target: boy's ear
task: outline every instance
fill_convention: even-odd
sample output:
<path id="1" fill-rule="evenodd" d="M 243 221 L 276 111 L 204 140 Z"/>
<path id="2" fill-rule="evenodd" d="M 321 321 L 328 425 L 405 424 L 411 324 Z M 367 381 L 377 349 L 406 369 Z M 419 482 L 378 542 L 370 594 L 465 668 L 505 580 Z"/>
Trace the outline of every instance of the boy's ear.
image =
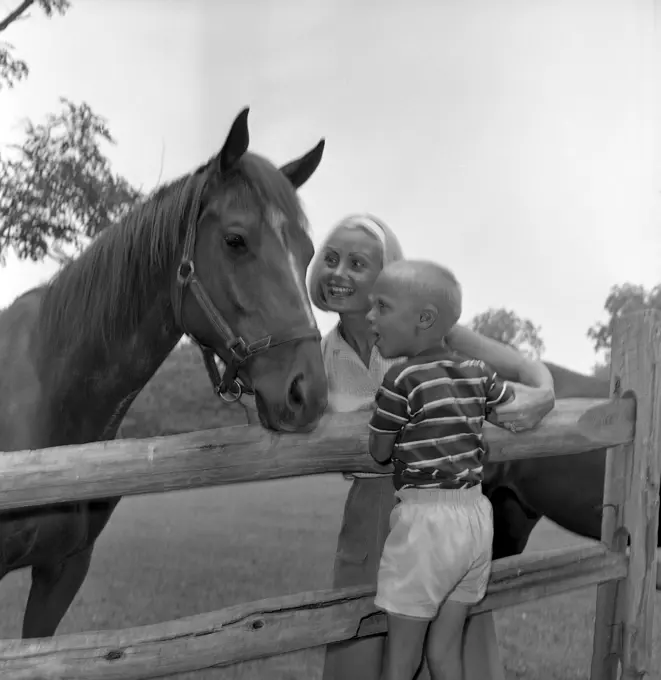
<path id="1" fill-rule="evenodd" d="M 420 328 L 425 330 L 431 327 L 435 323 L 438 316 L 438 312 L 437 308 L 432 304 L 427 305 L 420 311 L 417 325 Z"/>

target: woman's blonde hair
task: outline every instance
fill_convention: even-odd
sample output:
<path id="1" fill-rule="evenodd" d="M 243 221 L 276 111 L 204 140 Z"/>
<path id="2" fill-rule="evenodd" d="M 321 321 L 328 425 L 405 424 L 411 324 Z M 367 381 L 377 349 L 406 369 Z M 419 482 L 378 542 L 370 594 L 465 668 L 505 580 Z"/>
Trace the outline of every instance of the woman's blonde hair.
<path id="1" fill-rule="evenodd" d="M 319 278 L 324 260 L 324 247 L 339 228 L 355 228 L 362 229 L 377 239 L 382 247 L 382 267 L 392 262 L 403 259 L 403 253 L 400 242 L 391 229 L 382 221 L 368 213 L 349 215 L 336 224 L 330 231 L 323 243 L 319 247 L 311 264 L 308 279 L 308 289 L 312 303 L 322 311 L 329 311 Z"/>

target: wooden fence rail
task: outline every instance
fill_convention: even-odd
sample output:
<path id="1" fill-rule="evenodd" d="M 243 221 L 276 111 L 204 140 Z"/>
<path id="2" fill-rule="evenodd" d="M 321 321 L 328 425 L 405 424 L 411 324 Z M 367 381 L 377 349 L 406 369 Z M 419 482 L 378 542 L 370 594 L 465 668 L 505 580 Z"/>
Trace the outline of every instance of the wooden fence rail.
<path id="1" fill-rule="evenodd" d="M 91 678 L 107 680 L 139 680 L 233 664 L 385 631 L 385 619 L 373 606 L 374 590 L 369 586 L 331 590 L 322 590 L 252 602 L 165 623 L 114 631 L 64 635 L 35 643 L 8 641 L 0 643 L 0 666 L 9 677 L 19 680 L 87 680 Z M 514 605 L 626 576 L 629 559 L 624 555 L 611 552 L 599 545 L 524 555 L 497 560 L 494 565 L 487 596 L 472 612 L 477 613 Z"/>
<path id="2" fill-rule="evenodd" d="M 82 445 L 3 453 L 0 457 L 0 510 L 39 505 L 51 502 L 83 500 L 93 498 L 167 492 L 176 490 L 344 471 L 383 472 L 392 468 L 378 464 L 366 453 L 368 412 L 325 416 L 317 429 L 311 434 L 272 434 L 257 425 L 242 425 L 164 437 L 120 440 Z M 536 430 L 515 435 L 487 423 L 485 435 L 490 448 L 490 459 L 495 462 L 507 460 L 578 453 L 600 447 L 629 443 L 633 440 L 635 400 L 562 399 Z"/>
<path id="3" fill-rule="evenodd" d="M 472 610 L 474 614 L 600 583 L 591 680 L 614 680 L 620 664 L 623 680 L 649 678 L 655 581 L 656 536 L 658 525 L 661 436 L 661 384 L 659 362 L 661 351 L 661 313 L 643 312 L 628 316 L 617 325 L 612 352 L 612 400 L 563 400 L 535 432 L 514 435 L 489 426 L 486 434 L 493 461 L 577 453 L 608 445 L 603 541 L 591 546 L 517 556 L 495 561 L 486 599 Z M 0 456 L 0 509 L 98 497 L 148 493 L 339 471 L 383 471 L 366 455 L 367 413 L 327 417 L 316 431 L 307 435 L 272 435 L 255 426 L 242 426 L 169 437 L 9 453 Z M 131 629 L 67 635 L 35 641 L 0 640 L 0 678 L 10 680 L 138 680 L 242 662 L 370 634 L 384 630 L 383 616 L 373 606 L 373 585 L 356 588 L 310 592 L 251 603 L 173 621 Z"/>

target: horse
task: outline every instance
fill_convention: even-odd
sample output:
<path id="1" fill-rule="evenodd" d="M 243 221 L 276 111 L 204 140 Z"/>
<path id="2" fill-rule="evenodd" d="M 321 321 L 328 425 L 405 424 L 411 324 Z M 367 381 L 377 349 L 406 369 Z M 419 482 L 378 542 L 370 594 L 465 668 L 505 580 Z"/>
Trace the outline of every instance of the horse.
<path id="1" fill-rule="evenodd" d="M 215 393 L 230 402 L 245 392 L 254 393 L 261 426 L 274 432 L 313 431 L 327 406 L 327 385 L 320 347 L 320 335 L 303 281 L 314 250 L 307 219 L 296 192 L 314 173 L 323 157 L 324 138 L 306 154 L 278 168 L 262 156 L 249 152 L 248 107 L 235 119 L 219 152 L 195 171 L 157 189 L 121 221 L 106 228 L 80 256 L 61 269 L 48 284 L 27 291 L 0 315 L 0 452 L 112 440 L 130 405 L 185 333 L 201 349 Z M 22 624 L 22 638 L 52 637 L 86 577 L 95 544 L 121 498 L 102 498 L 83 502 L 68 502 L 0 512 L 0 578 L 19 568 L 31 567 L 31 586 Z M 220 356 L 226 368 L 221 377 L 213 359 Z"/>
<path id="2" fill-rule="evenodd" d="M 605 474 L 606 448 L 601 448 L 577 454 L 510 461 L 491 465 L 484 491 L 492 503 L 494 514 L 493 560 L 522 553 L 537 522 L 544 516 L 567 530 L 584 537 L 600 541 Z M 582 398 L 607 399 L 611 397 L 609 381 L 581 374 L 549 362 L 545 362 L 553 377 L 556 398 Z M 661 525 L 656 545 L 661 547 Z M 661 589 L 661 584 L 657 573 L 657 590 Z"/>

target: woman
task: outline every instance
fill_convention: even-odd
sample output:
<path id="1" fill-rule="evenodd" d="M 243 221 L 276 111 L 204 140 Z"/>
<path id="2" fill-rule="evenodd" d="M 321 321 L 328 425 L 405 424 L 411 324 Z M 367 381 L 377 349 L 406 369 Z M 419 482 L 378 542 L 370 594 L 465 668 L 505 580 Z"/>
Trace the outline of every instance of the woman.
<path id="1" fill-rule="evenodd" d="M 375 279 L 385 264 L 403 258 L 402 249 L 394 233 L 382 222 L 371 215 L 350 215 L 336 225 L 318 250 L 310 268 L 309 289 L 312 302 L 319 310 L 339 313 L 339 323 L 321 340 L 329 387 L 329 411 L 345 412 L 372 408 L 375 393 L 389 367 L 401 359 L 387 360 L 378 355 L 366 316 L 370 308 L 369 296 Z M 382 548 L 388 531 L 389 516 L 394 503 L 394 489 L 389 475 L 356 474 L 347 498 L 337 549 L 333 587 L 343 587 L 375 582 Z M 506 428 L 519 430 L 534 427 L 554 406 L 553 379 L 543 363 L 530 360 L 512 349 L 457 325 L 446 340 L 456 352 L 487 362 L 503 377 L 515 383 L 516 400 L 500 410 L 499 419 Z M 327 645 L 323 680 L 376 680 L 379 675 L 384 635 Z M 473 617 L 468 624 L 464 653 L 467 679 L 497 680 L 503 676 L 489 673 L 490 660 L 485 658 L 489 644 L 488 636 L 496 637 L 491 613 Z M 418 676 L 419 680 L 428 679 L 426 668 Z"/>

